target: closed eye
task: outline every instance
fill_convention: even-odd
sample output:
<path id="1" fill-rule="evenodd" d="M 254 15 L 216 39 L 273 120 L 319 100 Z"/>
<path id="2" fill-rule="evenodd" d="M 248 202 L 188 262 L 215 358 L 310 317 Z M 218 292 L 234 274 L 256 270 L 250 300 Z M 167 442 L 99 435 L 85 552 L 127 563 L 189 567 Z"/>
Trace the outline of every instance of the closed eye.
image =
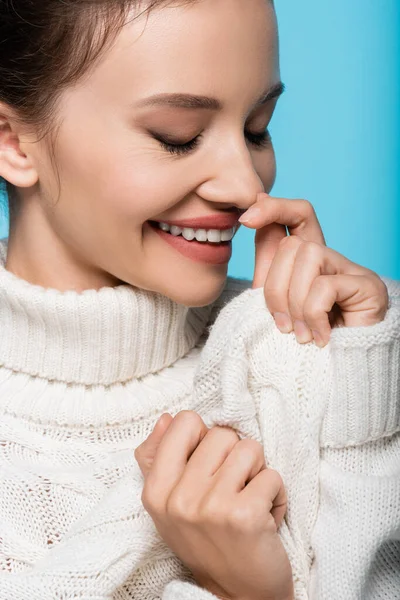
<path id="1" fill-rule="evenodd" d="M 188 142 L 181 144 L 175 144 L 162 139 L 162 137 L 154 136 L 163 148 L 172 154 L 179 155 L 187 154 L 191 152 L 199 145 L 202 135 L 200 134 Z M 268 129 L 267 129 L 259 133 L 253 133 L 245 130 L 245 136 L 248 141 L 257 148 L 267 147 L 271 141 L 271 137 Z"/>

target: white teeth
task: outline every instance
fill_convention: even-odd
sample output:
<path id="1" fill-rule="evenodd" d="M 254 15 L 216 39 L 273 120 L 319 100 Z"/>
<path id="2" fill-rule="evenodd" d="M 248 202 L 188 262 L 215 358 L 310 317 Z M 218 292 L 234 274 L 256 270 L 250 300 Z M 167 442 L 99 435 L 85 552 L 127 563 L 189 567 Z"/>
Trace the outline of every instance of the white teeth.
<path id="1" fill-rule="evenodd" d="M 229 241 L 234 237 L 236 229 L 234 228 L 230 228 L 232 229 L 222 230 L 221 233 L 221 241 Z"/>
<path id="2" fill-rule="evenodd" d="M 219 230 L 213 229 L 207 231 L 207 238 L 209 242 L 212 242 L 217 243 L 221 242 L 221 233 L 223 233 Z"/>
<path id="3" fill-rule="evenodd" d="M 173 236 L 177 236 L 182 234 L 183 229 L 177 226 L 171 226 L 170 232 Z"/>
<path id="4" fill-rule="evenodd" d="M 168 232 L 175 236 L 182 235 L 187 241 L 191 241 L 195 239 L 200 242 L 204 242 L 217 243 L 231 241 L 237 231 L 235 227 L 225 230 L 212 229 L 208 230 L 202 229 L 183 228 L 165 223 L 159 221 L 158 225 L 164 232 Z"/>
<path id="5" fill-rule="evenodd" d="M 195 236 L 197 241 L 202 242 L 206 242 L 207 240 L 207 231 L 204 229 L 197 229 L 199 230 L 195 230 Z"/>
<path id="6" fill-rule="evenodd" d="M 182 234 L 182 235 L 187 241 L 191 241 L 196 238 L 195 234 L 195 230 L 194 230 L 190 228 L 184 228 Z"/>

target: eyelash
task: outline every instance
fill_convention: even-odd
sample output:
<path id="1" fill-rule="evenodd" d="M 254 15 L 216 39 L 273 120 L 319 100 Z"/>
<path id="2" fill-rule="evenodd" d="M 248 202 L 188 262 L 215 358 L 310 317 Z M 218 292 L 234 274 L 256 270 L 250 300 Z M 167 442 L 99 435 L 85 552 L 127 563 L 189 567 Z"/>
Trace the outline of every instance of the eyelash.
<path id="1" fill-rule="evenodd" d="M 192 140 L 184 144 L 172 144 L 165 141 L 159 138 L 157 138 L 158 141 L 165 150 L 172 154 L 179 155 L 183 155 L 188 153 L 194 150 L 197 146 L 201 137 L 201 134 Z M 270 132 L 266 129 L 262 134 L 252 134 L 249 132 L 245 132 L 247 138 L 255 147 L 260 148 L 267 147 L 271 140 Z"/>

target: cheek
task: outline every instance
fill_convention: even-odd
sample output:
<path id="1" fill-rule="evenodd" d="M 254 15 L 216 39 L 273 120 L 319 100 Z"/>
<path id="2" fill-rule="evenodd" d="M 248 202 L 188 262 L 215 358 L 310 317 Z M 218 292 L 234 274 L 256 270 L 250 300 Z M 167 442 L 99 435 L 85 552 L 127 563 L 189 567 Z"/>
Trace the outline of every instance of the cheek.
<path id="1" fill-rule="evenodd" d="M 147 161 L 139 156 L 130 163 L 116 163 L 103 174 L 101 190 L 100 192 L 103 205 L 110 217 L 120 221 L 128 216 L 132 222 L 136 222 L 139 226 L 144 222 L 164 212 L 178 203 L 187 192 L 176 170 L 172 166 L 154 161 Z"/>
<path id="2" fill-rule="evenodd" d="M 130 228 L 136 224 L 140 226 L 147 220 L 156 216 L 179 202 L 188 192 L 178 166 L 171 164 L 150 152 L 146 153 L 146 149 L 134 150 L 124 147 L 122 143 L 119 148 L 114 148 L 113 152 L 101 145 L 97 148 L 82 148 L 78 151 L 71 153 L 64 152 L 59 161 L 68 166 L 62 172 L 63 197 L 68 197 L 69 209 L 83 217 L 88 216 L 99 224 L 106 224 L 109 228 L 113 223 L 123 228 L 125 224 Z"/>

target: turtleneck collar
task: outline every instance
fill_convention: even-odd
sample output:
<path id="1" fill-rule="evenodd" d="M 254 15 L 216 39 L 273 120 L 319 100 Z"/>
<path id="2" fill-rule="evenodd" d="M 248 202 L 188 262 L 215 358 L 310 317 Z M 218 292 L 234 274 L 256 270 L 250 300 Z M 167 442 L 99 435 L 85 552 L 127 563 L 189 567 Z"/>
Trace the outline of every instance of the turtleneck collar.
<path id="1" fill-rule="evenodd" d="M 201 308 L 189 308 L 176 303 L 164 296 L 127 285 L 85 291 L 80 294 L 74 291 L 62 292 L 33 285 L 17 277 L 5 269 L 7 245 L 3 240 L 0 244 L 0 366 L 19 372 L 49 380 L 75 384 L 91 385 L 121 383 L 153 373 L 172 365 L 175 361 L 184 356 L 196 345 L 204 331 L 213 305 Z"/>

